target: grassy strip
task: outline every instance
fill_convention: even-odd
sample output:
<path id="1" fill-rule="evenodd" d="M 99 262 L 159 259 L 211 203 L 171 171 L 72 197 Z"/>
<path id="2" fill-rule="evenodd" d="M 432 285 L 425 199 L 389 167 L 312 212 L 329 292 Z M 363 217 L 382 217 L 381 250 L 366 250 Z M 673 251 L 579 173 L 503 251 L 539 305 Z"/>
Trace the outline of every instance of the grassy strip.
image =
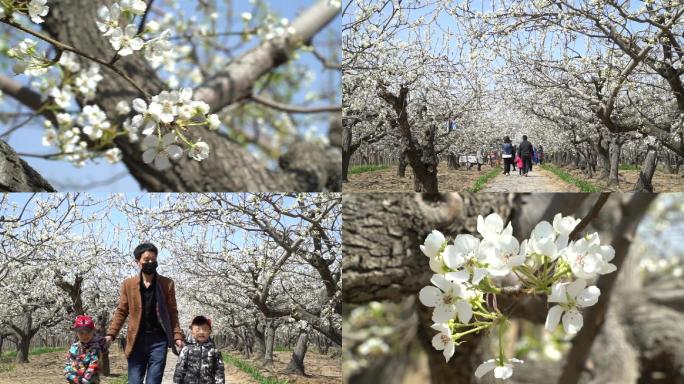
<path id="1" fill-rule="evenodd" d="M 289 384 L 289 380 L 280 380 L 273 378 L 264 377 L 258 369 L 249 363 L 231 355 L 224 353 L 222 355 L 224 361 L 230 363 L 251 376 L 261 384 Z"/>
<path id="2" fill-rule="evenodd" d="M 497 167 L 486 173 L 480 177 L 474 182 L 474 186 L 471 188 L 466 188 L 465 191 L 468 192 L 477 192 L 484 188 L 487 182 L 495 177 L 503 171 L 503 168 Z"/>
<path id="3" fill-rule="evenodd" d="M 628 164 L 620 164 L 618 168 L 620 170 L 632 170 L 636 171 L 640 170 L 640 167 L 636 165 Z"/>
<path id="4" fill-rule="evenodd" d="M 127 375 L 124 375 L 124 376 L 117 378 L 110 383 L 112 384 L 126 384 L 128 383 L 128 379 Z"/>
<path id="5" fill-rule="evenodd" d="M 292 349 L 285 346 L 279 346 L 281 347 L 276 346 L 275 348 L 274 346 L 274 351 L 279 352 L 291 352 L 292 350 Z"/>
<path id="6" fill-rule="evenodd" d="M 354 166 L 350 167 L 349 172 L 350 175 L 368 172 L 387 169 L 390 167 L 387 165 L 360 165 L 358 166 Z"/>
<path id="7" fill-rule="evenodd" d="M 577 186 L 581 192 L 600 192 L 603 190 L 584 180 L 576 178 L 570 174 L 556 166 L 548 164 L 544 164 L 539 166 L 543 169 L 553 173 L 559 177 L 562 180 L 570 184 Z"/>
<path id="8" fill-rule="evenodd" d="M 39 355 L 43 354 L 48 353 L 63 351 L 67 352 L 67 348 L 63 347 L 42 347 L 38 348 L 34 348 L 30 349 L 29 354 L 30 356 Z M 17 351 L 10 351 L 12 352 L 3 353 L 2 356 L 5 357 L 11 357 L 13 358 L 17 356 Z"/>

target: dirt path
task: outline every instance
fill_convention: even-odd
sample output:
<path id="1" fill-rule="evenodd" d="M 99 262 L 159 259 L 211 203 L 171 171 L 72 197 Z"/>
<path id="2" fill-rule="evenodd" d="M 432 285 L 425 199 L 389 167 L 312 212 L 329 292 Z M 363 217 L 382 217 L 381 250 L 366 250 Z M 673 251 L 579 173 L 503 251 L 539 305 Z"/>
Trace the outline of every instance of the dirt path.
<path id="1" fill-rule="evenodd" d="M 544 170 L 538 167 L 533 167 L 533 171 L 529 173 L 527 177 L 521 176 L 516 172 L 511 171 L 509 176 L 500 174 L 488 182 L 486 186 L 481 192 L 530 192 L 534 193 L 539 192 L 580 192 L 578 188 L 561 180 L 552 173 Z"/>

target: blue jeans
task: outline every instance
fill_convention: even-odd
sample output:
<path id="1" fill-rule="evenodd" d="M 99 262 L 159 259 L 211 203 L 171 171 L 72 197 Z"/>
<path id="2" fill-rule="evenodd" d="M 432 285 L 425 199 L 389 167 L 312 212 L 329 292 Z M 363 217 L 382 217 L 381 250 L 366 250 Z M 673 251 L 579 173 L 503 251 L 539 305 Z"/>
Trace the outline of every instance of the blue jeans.
<path id="1" fill-rule="evenodd" d="M 162 333 L 146 333 L 142 332 L 137 335 L 133 350 L 128 360 L 128 383 L 133 384 L 143 384 L 143 377 L 145 377 L 145 384 L 161 384 L 166 363 L 167 349 L 168 345 L 166 336 Z"/>

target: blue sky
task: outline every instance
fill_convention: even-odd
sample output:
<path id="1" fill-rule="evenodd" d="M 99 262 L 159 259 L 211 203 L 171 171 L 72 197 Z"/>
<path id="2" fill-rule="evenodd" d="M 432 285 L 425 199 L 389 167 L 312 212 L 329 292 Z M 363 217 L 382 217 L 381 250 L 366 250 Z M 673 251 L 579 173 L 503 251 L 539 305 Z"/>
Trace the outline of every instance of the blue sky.
<path id="1" fill-rule="evenodd" d="M 46 160 L 34 157 L 24 156 L 25 160 L 49 180 L 60 191 L 88 190 L 94 192 L 125 191 L 141 191 L 139 184 L 129 174 L 122 162 L 112 166 L 103 160 L 99 160 L 97 165 L 90 162 L 82 168 L 77 168 L 67 162 Z M 55 153 L 56 148 L 43 147 L 41 143 L 44 130 L 42 125 L 43 119 L 38 118 L 11 136 L 9 143 L 18 153 L 33 154 L 42 154 Z M 317 75 L 310 88 L 305 87 L 294 94 L 294 100 L 303 100 L 308 90 L 319 90 L 327 83 L 339 91 L 334 102 L 338 105 L 341 101 L 340 87 L 341 75 L 339 71 L 326 71 L 314 56 L 307 53 L 297 62 L 303 63 Z M 303 10 L 315 2 L 312 0 L 264 0 L 271 9 L 277 11 L 281 16 L 293 20 Z M 315 126 L 318 132 L 324 135 L 328 128 L 326 114 L 320 114 L 316 122 L 304 122 L 298 126 L 302 134 L 311 126 Z M 340 31 L 341 17 L 337 17 L 323 33 L 316 37 L 315 41 L 324 42 L 329 31 Z M 236 18 L 243 12 L 251 12 L 254 6 L 247 1 L 233 1 Z M 16 104 L 6 95 L 0 106 L 0 112 L 17 112 Z M 181 5 L 185 16 L 197 13 L 194 9 L 196 2 L 184 1 Z M 6 76 L 13 76 L 10 66 L 0 66 L 0 72 Z M 238 19 L 232 29 L 241 31 L 242 25 Z M 26 83 L 27 77 L 23 75 L 16 77 L 19 82 Z M 310 116 L 295 115 L 296 121 L 302 121 Z M 7 125 L 0 123 L 0 134 L 8 129 Z M 10 61 L 6 57 L 0 57 L 0 63 Z M 329 101 L 316 103 L 311 105 L 334 103 Z M 113 182 L 102 183 L 116 177 Z M 14 35 L 24 38 L 20 32 Z M 327 49 L 319 46 L 322 52 Z M 216 30 L 222 30 L 220 24 Z"/>

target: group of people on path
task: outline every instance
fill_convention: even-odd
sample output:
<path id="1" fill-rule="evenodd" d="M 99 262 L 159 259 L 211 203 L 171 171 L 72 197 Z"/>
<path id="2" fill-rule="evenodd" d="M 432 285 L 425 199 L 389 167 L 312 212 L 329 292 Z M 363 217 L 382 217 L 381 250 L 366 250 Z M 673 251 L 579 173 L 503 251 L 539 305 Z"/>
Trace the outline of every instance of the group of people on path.
<path id="1" fill-rule="evenodd" d="M 527 139 L 527 135 L 523 135 L 522 140 L 517 147 L 510 140 L 509 136 L 505 136 L 501 151 L 504 164 L 504 169 L 503 174 L 509 177 L 511 168 L 512 167 L 514 172 L 517 166 L 519 171 L 519 175 L 527 177 L 532 170 L 532 163 L 542 164 L 544 154 L 542 146 L 534 147 Z"/>
<path id="2" fill-rule="evenodd" d="M 92 384 L 100 382 L 100 368 L 99 363 L 102 353 L 106 351 L 128 318 L 128 331 L 126 337 L 125 355 L 128 363 L 128 383 L 139 384 L 158 384 L 162 382 L 169 347 L 179 356 L 173 379 L 174 384 L 225 384 L 224 366 L 221 352 L 217 350 L 211 338 L 211 320 L 201 315 L 195 316 L 189 326 L 190 334 L 185 340 L 179 324 L 174 281 L 156 272 L 158 251 L 155 245 L 146 242 L 137 246 L 133 253 L 140 271 L 137 275 L 124 280 L 121 287 L 119 300 L 105 338 L 95 334 L 95 325 L 92 317 L 84 315 L 77 316 L 73 324 L 76 340 L 69 349 L 64 374 L 68 383 L 79 384 Z"/>

